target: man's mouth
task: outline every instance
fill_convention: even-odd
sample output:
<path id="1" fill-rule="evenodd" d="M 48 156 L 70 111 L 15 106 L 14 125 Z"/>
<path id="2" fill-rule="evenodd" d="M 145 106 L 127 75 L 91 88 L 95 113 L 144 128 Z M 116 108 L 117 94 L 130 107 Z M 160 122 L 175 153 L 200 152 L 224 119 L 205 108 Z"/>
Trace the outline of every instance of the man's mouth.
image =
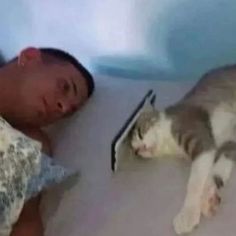
<path id="1" fill-rule="evenodd" d="M 42 99 L 43 101 L 43 112 L 45 117 L 47 117 L 49 114 L 48 106 L 49 108 L 47 100 L 43 97 Z"/>

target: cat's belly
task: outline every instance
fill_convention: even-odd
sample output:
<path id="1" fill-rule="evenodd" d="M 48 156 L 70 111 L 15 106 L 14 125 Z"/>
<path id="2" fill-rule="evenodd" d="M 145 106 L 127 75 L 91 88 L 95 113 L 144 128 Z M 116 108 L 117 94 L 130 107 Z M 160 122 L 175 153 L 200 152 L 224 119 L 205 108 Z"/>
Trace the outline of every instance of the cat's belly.
<path id="1" fill-rule="evenodd" d="M 236 140 L 236 103 L 228 104 L 230 103 L 223 103 L 216 107 L 211 116 L 211 122 L 213 135 L 215 139 L 217 146 L 220 146 L 223 142 L 231 140 Z"/>

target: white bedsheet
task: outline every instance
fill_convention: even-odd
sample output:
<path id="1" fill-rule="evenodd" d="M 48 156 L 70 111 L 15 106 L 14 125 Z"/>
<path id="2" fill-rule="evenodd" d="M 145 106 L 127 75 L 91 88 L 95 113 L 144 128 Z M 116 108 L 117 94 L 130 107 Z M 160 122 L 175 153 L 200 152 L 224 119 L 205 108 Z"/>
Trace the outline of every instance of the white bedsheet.
<path id="1" fill-rule="evenodd" d="M 58 125 L 53 132 L 55 148 L 55 155 L 61 163 L 69 167 L 77 167 L 81 173 L 80 182 L 64 193 L 62 186 L 54 188 L 45 195 L 42 207 L 46 229 L 46 236 L 169 236 L 175 236 L 171 222 L 180 208 L 185 194 L 188 172 L 188 166 L 184 163 L 171 160 L 160 162 L 144 162 L 140 168 L 131 168 L 112 174 L 110 166 L 110 149 L 111 141 L 130 113 L 149 88 L 155 89 L 157 96 L 157 105 L 162 107 L 178 99 L 192 86 L 193 82 L 134 81 L 125 79 L 108 78 L 96 78 L 96 91 L 93 97 L 80 113 L 69 120 Z M 204 220 L 201 225 L 192 235 L 196 236 L 235 236 L 236 228 L 235 220 L 236 214 L 236 186 L 232 180 L 226 189 L 220 213 L 211 220 Z"/>

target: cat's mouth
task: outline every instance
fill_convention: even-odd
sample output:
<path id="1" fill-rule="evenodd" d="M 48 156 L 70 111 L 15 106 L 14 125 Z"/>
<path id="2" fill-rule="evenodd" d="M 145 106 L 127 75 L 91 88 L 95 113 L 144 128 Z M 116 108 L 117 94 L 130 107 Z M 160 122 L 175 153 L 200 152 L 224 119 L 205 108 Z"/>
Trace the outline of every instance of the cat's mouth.
<path id="1" fill-rule="evenodd" d="M 134 150 L 134 152 L 136 156 L 141 158 L 144 159 L 149 159 L 153 158 L 153 152 L 152 148 L 147 148 L 141 147 L 143 148 L 138 148 Z"/>

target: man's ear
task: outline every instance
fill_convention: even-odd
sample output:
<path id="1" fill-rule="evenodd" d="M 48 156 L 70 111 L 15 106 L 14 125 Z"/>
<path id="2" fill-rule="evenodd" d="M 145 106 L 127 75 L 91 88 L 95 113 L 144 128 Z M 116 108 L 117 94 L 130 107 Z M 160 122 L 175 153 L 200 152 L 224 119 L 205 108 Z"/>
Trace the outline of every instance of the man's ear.
<path id="1" fill-rule="evenodd" d="M 21 51 L 18 57 L 18 65 L 22 67 L 35 64 L 42 62 L 42 55 L 40 49 L 38 49 L 33 47 L 29 47 Z"/>

